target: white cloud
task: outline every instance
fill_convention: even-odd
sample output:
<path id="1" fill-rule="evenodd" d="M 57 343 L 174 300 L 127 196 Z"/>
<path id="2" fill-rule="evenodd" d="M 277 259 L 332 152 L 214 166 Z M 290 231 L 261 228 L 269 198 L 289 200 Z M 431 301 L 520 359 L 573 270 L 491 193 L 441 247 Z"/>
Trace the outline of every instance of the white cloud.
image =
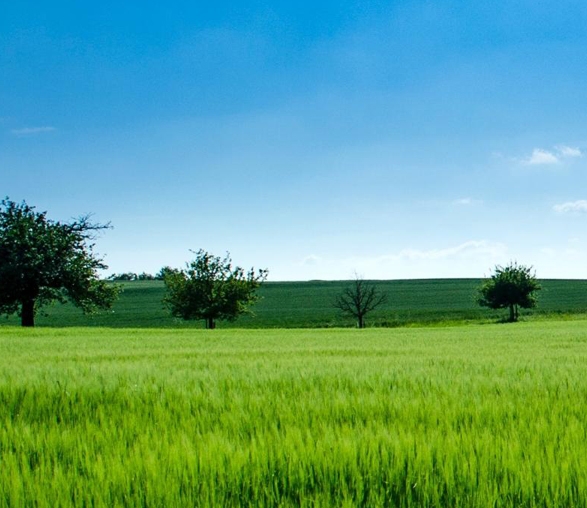
<path id="1" fill-rule="evenodd" d="M 553 206 L 554 211 L 558 213 L 587 213 L 587 200 L 579 200 L 577 201 L 564 203 Z"/>
<path id="2" fill-rule="evenodd" d="M 52 132 L 56 130 L 56 128 L 52 126 L 42 126 L 38 127 L 28 127 L 17 129 L 11 129 L 12 134 L 19 136 L 24 136 L 37 134 L 42 133 Z"/>
<path id="3" fill-rule="evenodd" d="M 575 147 L 571 147 L 564 145 L 560 145 L 556 147 L 556 148 L 561 157 L 568 158 L 576 158 L 584 156 L 582 152 L 579 148 Z"/>
<path id="4" fill-rule="evenodd" d="M 535 148 L 530 156 L 522 161 L 525 165 L 551 165 L 560 163 L 560 159 L 552 152 L 543 149 Z"/>

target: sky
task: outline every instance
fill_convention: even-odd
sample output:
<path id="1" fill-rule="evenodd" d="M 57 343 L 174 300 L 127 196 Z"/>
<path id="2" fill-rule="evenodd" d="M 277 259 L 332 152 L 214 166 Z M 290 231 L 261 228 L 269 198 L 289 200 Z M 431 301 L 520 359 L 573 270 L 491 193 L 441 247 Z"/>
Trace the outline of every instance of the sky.
<path id="1" fill-rule="evenodd" d="M 269 280 L 351 279 L 355 274 L 370 279 L 482 277 L 510 261 L 533 266 L 538 278 L 587 278 L 587 2 L 562 0 L 310 1 L 253 0 L 244 2 L 154 1 L 93 2 L 23 0 L 0 3 L 0 195 L 31 205 L 62 222 L 91 212 L 95 221 L 114 226 L 97 240 L 95 249 L 113 272 L 157 272 L 162 266 L 183 267 L 200 247 L 218 256 L 229 252 L 237 265 L 269 269 Z"/>

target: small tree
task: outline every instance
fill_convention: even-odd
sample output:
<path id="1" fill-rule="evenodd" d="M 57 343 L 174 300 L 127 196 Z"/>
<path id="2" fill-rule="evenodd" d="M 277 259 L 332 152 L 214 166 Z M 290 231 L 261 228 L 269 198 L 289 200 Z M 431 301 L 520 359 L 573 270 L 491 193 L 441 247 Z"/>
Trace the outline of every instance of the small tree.
<path id="1" fill-rule="evenodd" d="M 387 294 L 379 292 L 376 286 L 355 274 L 355 278 L 352 282 L 334 302 L 334 306 L 345 314 L 349 315 L 357 319 L 358 328 L 365 328 L 365 316 L 370 312 L 387 301 Z"/>
<path id="2" fill-rule="evenodd" d="M 96 271 L 108 267 L 91 252 L 94 246 L 91 242 L 99 231 L 109 228 L 109 226 L 90 222 L 89 216 L 83 216 L 77 220 L 67 223 L 56 222 L 46 218 L 46 212 L 36 212 L 34 208 L 25 203 L 17 204 L 7 199 L 0 201 L 0 314 L 20 314 L 22 326 L 34 326 L 36 312 L 44 305 L 55 300 L 62 302 L 69 300 L 86 312 L 101 308 L 109 308 L 117 296 L 118 288 L 99 279 Z"/>
<path id="3" fill-rule="evenodd" d="M 514 262 L 504 267 L 497 265 L 495 268 L 495 273 L 488 279 L 483 282 L 480 288 L 478 302 L 481 306 L 485 306 L 494 309 L 509 308 L 509 321 L 514 322 L 518 320 L 519 312 L 519 307 L 524 308 L 532 308 L 536 306 L 537 300 L 536 292 L 542 288 L 532 272 L 532 267 L 527 267 Z"/>
<path id="4" fill-rule="evenodd" d="M 258 300 L 256 291 L 267 278 L 268 270 L 255 271 L 253 267 L 247 272 L 238 266 L 233 267 L 229 253 L 222 259 L 212 255 L 200 249 L 196 254 L 196 259 L 186 265 L 186 270 L 177 270 L 166 268 L 162 270 L 167 291 L 164 302 L 170 307 L 172 315 L 188 320 L 203 319 L 207 329 L 214 329 L 218 320 L 234 320 L 240 315 L 247 312 L 249 306 Z"/>

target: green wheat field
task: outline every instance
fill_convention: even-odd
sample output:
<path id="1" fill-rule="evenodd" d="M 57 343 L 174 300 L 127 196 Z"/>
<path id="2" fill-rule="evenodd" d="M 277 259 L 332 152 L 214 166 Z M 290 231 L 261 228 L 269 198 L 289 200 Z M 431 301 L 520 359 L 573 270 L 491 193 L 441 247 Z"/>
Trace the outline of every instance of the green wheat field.
<path id="1" fill-rule="evenodd" d="M 57 328 L 22 329 L 8 326 L 0 327 L 0 507 L 117 506 L 388 507 L 587 507 L 587 320 L 574 319 L 460 326 L 352 329 L 244 330 Z"/>
<path id="2" fill-rule="evenodd" d="M 375 286 L 388 295 L 388 302 L 367 316 L 367 326 L 385 327 L 459 324 L 475 322 L 495 322 L 508 313 L 479 307 L 475 299 L 481 282 L 477 279 L 423 279 L 412 280 L 374 281 Z M 344 281 L 311 281 L 307 282 L 272 282 L 264 284 L 259 291 L 261 299 L 252 309 L 254 314 L 242 316 L 234 322 L 218 322 L 219 328 L 284 328 L 353 327 L 356 323 L 350 318 L 342 316 L 332 304 L 348 283 Z M 161 281 L 134 281 L 121 284 L 123 291 L 111 311 L 87 316 L 71 305 L 58 304 L 44 308 L 37 318 L 37 325 L 44 327 L 82 326 L 89 327 L 203 328 L 203 321 L 187 322 L 172 317 L 162 303 L 166 288 Z M 561 317 L 587 316 L 587 280 L 541 280 L 543 288 L 539 293 L 538 307 L 530 311 L 522 311 L 522 316 L 527 319 Z M 18 325 L 20 319 L 0 317 L 0 325 Z"/>

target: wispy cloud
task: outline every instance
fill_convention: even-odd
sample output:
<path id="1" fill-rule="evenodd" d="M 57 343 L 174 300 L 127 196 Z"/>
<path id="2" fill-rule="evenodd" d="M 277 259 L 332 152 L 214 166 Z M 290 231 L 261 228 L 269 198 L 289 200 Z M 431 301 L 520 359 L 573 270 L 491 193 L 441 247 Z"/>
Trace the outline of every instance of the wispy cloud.
<path id="1" fill-rule="evenodd" d="M 565 145 L 558 145 L 552 150 L 548 150 L 540 148 L 534 148 L 531 155 L 521 160 L 522 164 L 535 166 L 538 165 L 554 165 L 562 163 L 566 159 L 578 158 L 583 156 L 583 152 L 578 148 Z"/>
<path id="2" fill-rule="evenodd" d="M 471 240 L 455 246 L 442 249 L 423 250 L 411 249 L 404 249 L 397 254 L 389 257 L 397 259 L 408 259 L 412 260 L 416 259 L 429 260 L 478 256 L 484 256 L 488 255 L 493 257 L 500 256 L 506 253 L 507 248 L 504 244 L 482 240 Z"/>
<path id="3" fill-rule="evenodd" d="M 301 265 L 304 266 L 314 266 L 320 263 L 323 260 L 320 257 L 312 254 L 312 255 L 307 256 L 301 261 Z"/>
<path id="4" fill-rule="evenodd" d="M 360 273 L 366 278 L 396 279 L 446 277 L 480 277 L 488 267 L 500 263 L 504 263 L 512 257 L 509 249 L 504 243 L 482 239 L 480 240 L 471 240 L 445 247 L 424 249 L 406 248 L 376 255 L 354 255 L 347 257 L 329 256 L 322 258 L 312 254 L 294 263 L 300 280 L 321 279 L 337 279 L 348 277 L 353 273 Z"/>
<path id="5" fill-rule="evenodd" d="M 503 243 L 486 240 L 470 240 L 459 244 L 441 248 L 421 249 L 407 248 L 381 256 L 354 257 L 345 260 L 340 264 L 346 267 L 354 269 L 368 276 L 377 273 L 382 277 L 393 278 L 427 278 L 431 277 L 480 276 L 488 266 L 505 262 L 510 258 L 508 247 Z"/>
<path id="6" fill-rule="evenodd" d="M 16 129 L 11 129 L 11 133 L 17 136 L 28 136 L 37 134 L 44 133 L 52 132 L 56 130 L 56 128 L 52 126 L 40 126 L 38 127 L 27 127 Z"/>
<path id="7" fill-rule="evenodd" d="M 554 211 L 558 213 L 587 213 L 587 200 L 579 200 L 572 202 L 568 202 L 556 205 L 553 208 Z"/>
<path id="8" fill-rule="evenodd" d="M 583 156 L 583 152 L 579 148 L 575 147 L 571 147 L 564 145 L 560 145 L 556 147 L 561 157 L 566 158 L 578 158 Z"/>
<path id="9" fill-rule="evenodd" d="M 462 206 L 470 206 L 482 203 L 482 200 L 475 199 L 468 197 L 454 200 L 452 203 L 453 205 Z"/>
<path id="10" fill-rule="evenodd" d="M 522 162 L 527 165 L 551 165 L 560 163 L 559 157 L 556 156 L 553 152 L 537 148 L 535 148 L 530 156 L 523 160 Z"/>

